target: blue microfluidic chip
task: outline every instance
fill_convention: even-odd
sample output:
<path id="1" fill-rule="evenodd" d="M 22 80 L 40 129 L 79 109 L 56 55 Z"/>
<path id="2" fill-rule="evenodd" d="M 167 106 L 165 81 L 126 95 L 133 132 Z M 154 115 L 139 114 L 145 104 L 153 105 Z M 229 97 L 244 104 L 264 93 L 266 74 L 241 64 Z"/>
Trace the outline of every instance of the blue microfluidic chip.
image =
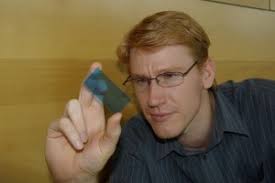
<path id="1" fill-rule="evenodd" d="M 125 106 L 129 103 L 130 99 L 126 94 L 109 79 L 101 70 L 97 68 L 97 69 L 92 72 L 84 82 L 85 85 L 96 97 L 98 99 L 112 112 L 121 112 Z"/>

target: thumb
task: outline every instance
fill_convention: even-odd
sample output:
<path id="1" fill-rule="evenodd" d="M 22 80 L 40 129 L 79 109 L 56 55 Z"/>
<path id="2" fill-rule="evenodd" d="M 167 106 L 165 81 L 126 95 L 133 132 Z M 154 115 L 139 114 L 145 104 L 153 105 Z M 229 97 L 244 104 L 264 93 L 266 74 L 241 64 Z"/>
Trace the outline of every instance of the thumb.
<path id="1" fill-rule="evenodd" d="M 115 150 L 115 148 L 118 142 L 121 132 L 121 127 L 120 123 L 122 116 L 122 114 L 120 113 L 116 113 L 110 117 L 107 122 L 106 129 L 104 136 L 102 140 L 102 147 L 107 150 L 111 155 Z"/>
<path id="2" fill-rule="evenodd" d="M 115 114 L 111 116 L 108 120 L 106 128 L 106 134 L 105 132 L 106 138 L 107 138 L 115 144 L 116 144 L 118 140 L 121 133 L 121 127 L 120 123 L 122 116 L 122 114 L 120 113 L 115 113 Z"/>

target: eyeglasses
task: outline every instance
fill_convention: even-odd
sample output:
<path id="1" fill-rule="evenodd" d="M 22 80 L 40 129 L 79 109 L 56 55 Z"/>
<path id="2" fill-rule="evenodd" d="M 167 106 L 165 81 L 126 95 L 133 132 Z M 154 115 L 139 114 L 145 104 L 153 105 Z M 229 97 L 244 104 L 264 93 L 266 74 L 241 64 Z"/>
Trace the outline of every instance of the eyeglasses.
<path id="1" fill-rule="evenodd" d="M 197 63 L 197 61 L 193 63 L 187 71 L 183 73 L 181 72 L 165 72 L 160 74 L 153 78 L 141 77 L 137 77 L 129 75 L 125 81 L 124 80 L 123 85 L 125 85 L 128 83 L 132 83 L 134 87 L 137 91 L 142 91 L 146 89 L 151 84 L 152 80 L 156 80 L 156 82 L 159 86 L 167 88 L 170 87 L 174 87 L 179 85 L 183 83 L 184 79 L 184 78 L 192 69 Z"/>

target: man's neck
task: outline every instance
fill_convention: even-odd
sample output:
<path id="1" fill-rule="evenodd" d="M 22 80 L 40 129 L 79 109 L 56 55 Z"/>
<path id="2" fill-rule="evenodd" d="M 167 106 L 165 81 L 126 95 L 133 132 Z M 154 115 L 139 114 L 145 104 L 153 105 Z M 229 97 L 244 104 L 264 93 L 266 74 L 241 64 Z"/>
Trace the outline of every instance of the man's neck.
<path id="1" fill-rule="evenodd" d="M 197 114 L 191 122 L 187 129 L 184 132 L 178 139 L 181 144 L 183 144 L 184 148 L 191 151 L 196 150 L 206 150 L 211 140 L 213 130 L 214 126 L 213 121 L 214 102 L 213 92 L 204 92 L 206 93 L 202 93 L 202 101 L 200 107 L 200 108 Z"/>

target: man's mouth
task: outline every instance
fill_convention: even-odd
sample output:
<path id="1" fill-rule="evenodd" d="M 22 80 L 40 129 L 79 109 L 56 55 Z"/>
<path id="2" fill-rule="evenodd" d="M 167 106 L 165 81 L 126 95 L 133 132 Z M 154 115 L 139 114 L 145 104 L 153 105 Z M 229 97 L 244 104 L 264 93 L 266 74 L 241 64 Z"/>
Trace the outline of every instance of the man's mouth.
<path id="1" fill-rule="evenodd" d="M 166 121 L 171 115 L 173 113 L 149 113 L 150 117 L 153 121 L 153 122 L 157 122 L 158 123 Z"/>

